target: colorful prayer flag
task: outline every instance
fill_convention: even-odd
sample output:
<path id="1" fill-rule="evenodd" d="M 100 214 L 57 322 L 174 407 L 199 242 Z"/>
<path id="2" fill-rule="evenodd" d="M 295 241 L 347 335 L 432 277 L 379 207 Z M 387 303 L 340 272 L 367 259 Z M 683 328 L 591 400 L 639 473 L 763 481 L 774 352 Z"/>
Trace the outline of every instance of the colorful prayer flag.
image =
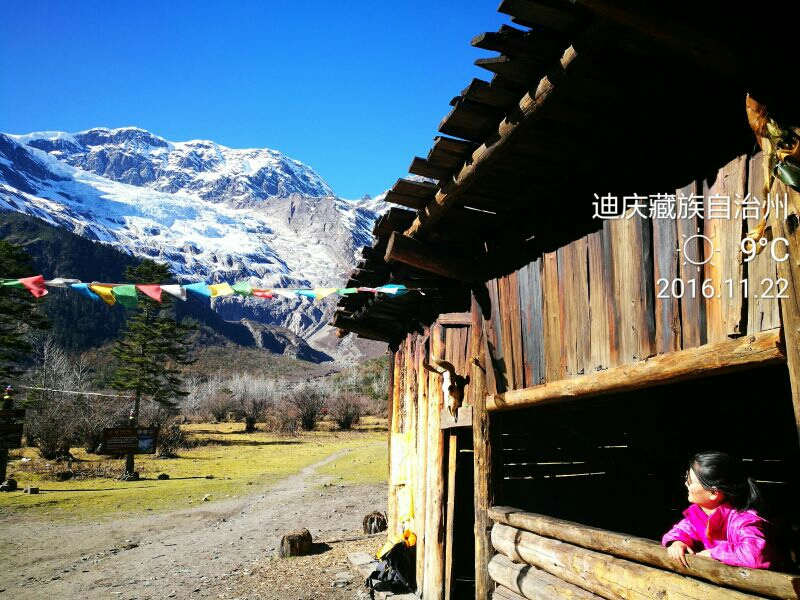
<path id="1" fill-rule="evenodd" d="M 234 289 L 227 283 L 221 283 L 217 284 L 212 284 L 208 286 L 211 293 L 211 297 L 223 296 L 232 295 L 235 293 Z"/>
<path id="2" fill-rule="evenodd" d="M 99 296 L 93 292 L 89 289 L 89 285 L 85 283 L 78 283 L 76 284 L 71 284 L 71 288 L 84 295 L 94 300 L 100 300 Z"/>
<path id="3" fill-rule="evenodd" d="M 196 283 L 183 285 L 183 289 L 202 295 L 206 297 L 211 297 L 212 293 L 208 285 L 204 282 L 198 282 Z"/>
<path id="4" fill-rule="evenodd" d="M 235 283 L 232 287 L 235 293 L 245 296 L 249 296 L 253 295 L 253 288 L 249 282 L 238 282 L 240 283 Z"/>
<path id="5" fill-rule="evenodd" d="M 144 294 L 160 304 L 162 301 L 162 286 L 157 284 L 140 284 L 135 287 Z M 179 288 L 181 286 L 174 286 Z"/>
<path id="6" fill-rule="evenodd" d="M 30 291 L 32 295 L 38 298 L 48 294 L 43 276 L 41 275 L 30 277 L 18 279 L 19 281 L 24 287 Z"/>
<path id="7" fill-rule="evenodd" d="M 113 287 L 104 285 L 90 284 L 89 288 L 99 296 L 104 302 L 110 306 L 114 304 L 117 301 L 112 292 Z"/>
<path id="8" fill-rule="evenodd" d="M 120 285 L 112 287 L 111 291 L 114 297 L 118 301 L 126 308 L 136 308 L 138 301 L 136 291 L 136 286 L 131 284 L 132 285 Z"/>
<path id="9" fill-rule="evenodd" d="M 163 285 L 160 286 L 163 292 L 165 292 L 183 301 L 187 300 L 186 290 L 181 285 L 173 284 Z"/>

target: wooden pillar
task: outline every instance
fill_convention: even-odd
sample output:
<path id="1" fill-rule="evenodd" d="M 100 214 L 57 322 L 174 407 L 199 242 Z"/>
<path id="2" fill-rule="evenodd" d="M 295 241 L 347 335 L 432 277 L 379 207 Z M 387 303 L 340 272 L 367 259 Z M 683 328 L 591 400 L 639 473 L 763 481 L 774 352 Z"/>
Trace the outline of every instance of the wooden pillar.
<path id="1" fill-rule="evenodd" d="M 440 415 L 443 405 L 443 397 L 439 376 L 429 381 L 428 432 L 428 456 L 426 501 L 425 552 L 425 579 L 423 589 L 423 597 L 427 600 L 442 600 L 444 591 L 444 495 L 445 491 L 444 470 L 444 436 L 440 426 Z M 431 358 L 444 359 L 445 339 L 444 328 L 436 323 L 431 329 Z"/>
<path id="2" fill-rule="evenodd" d="M 388 442 L 389 466 L 388 475 L 387 516 L 387 527 L 390 534 L 396 533 L 398 524 L 397 519 L 397 492 L 396 487 L 393 483 L 393 472 L 399 465 L 392 465 L 392 437 L 398 424 L 399 392 L 399 385 L 402 380 L 397 371 L 400 367 L 398 363 L 402 356 L 401 352 L 390 351 L 390 358 L 388 419 L 387 426 L 389 438 Z"/>
<path id="3" fill-rule="evenodd" d="M 492 450 L 489 414 L 486 409 L 487 388 L 484 369 L 492 369 L 491 358 L 484 355 L 484 340 L 483 321 L 480 307 L 473 296 L 471 311 L 470 345 L 467 359 L 470 379 L 467 390 L 469 400 L 473 407 L 474 522 L 475 560 L 475 580 L 476 600 L 490 600 L 494 586 L 488 571 L 489 562 L 494 552 L 491 541 L 491 530 L 493 522 L 488 515 L 489 508 L 496 503 L 492 464 Z M 500 416 L 496 414 L 492 418 L 496 420 Z"/>
<path id="4" fill-rule="evenodd" d="M 421 365 L 425 359 L 430 331 L 426 328 L 424 335 L 419 341 L 417 348 L 416 375 L 418 382 L 418 405 L 417 452 L 417 486 L 415 496 L 415 533 L 417 537 L 416 570 L 417 592 L 420 596 L 423 590 L 424 578 L 426 500 L 428 460 L 427 450 L 428 428 L 428 390 L 429 372 Z"/>
<path id="5" fill-rule="evenodd" d="M 780 298 L 780 310 L 782 327 L 785 344 L 785 350 L 791 385 L 795 421 L 800 438 L 800 194 L 777 179 L 772 187 L 772 197 L 783 203 L 784 193 L 787 203 L 785 211 L 773 203 L 770 208 L 769 221 L 772 228 L 772 237 L 778 258 L 782 258 L 784 251 L 788 252 L 788 259 L 782 262 L 777 262 L 778 277 L 788 281 L 788 287 L 785 292 L 786 298 Z M 776 242 L 777 238 L 783 238 L 788 241 L 788 249 L 780 242 Z"/>

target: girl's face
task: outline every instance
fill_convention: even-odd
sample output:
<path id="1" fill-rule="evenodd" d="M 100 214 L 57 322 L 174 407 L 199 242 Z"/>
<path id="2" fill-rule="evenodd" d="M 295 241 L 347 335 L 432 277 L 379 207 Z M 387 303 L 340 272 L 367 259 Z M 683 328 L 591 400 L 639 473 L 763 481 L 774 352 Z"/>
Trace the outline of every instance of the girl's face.
<path id="1" fill-rule="evenodd" d="M 701 507 L 702 508 L 713 509 L 723 502 L 723 494 L 715 488 L 708 489 L 704 488 L 698 479 L 693 469 L 689 469 L 685 482 L 688 492 L 688 501 Z"/>

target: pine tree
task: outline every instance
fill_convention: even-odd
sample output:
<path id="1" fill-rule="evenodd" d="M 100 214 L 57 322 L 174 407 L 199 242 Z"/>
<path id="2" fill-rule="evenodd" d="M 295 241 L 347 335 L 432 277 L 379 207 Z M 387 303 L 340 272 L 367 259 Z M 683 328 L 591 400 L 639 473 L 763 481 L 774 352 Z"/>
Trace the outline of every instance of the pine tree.
<path id="1" fill-rule="evenodd" d="M 134 404 L 130 417 L 131 426 L 138 425 L 139 407 L 142 399 L 150 399 L 174 411 L 177 407 L 177 400 L 189 394 L 182 389 L 181 366 L 191 363 L 187 339 L 189 328 L 175 321 L 170 312 L 170 300 L 165 294 L 161 305 L 149 298 L 140 298 L 139 306 L 131 312 L 121 337 L 114 346 L 113 354 L 119 361 L 112 384 L 113 389 L 132 393 Z M 126 268 L 126 277 L 129 281 L 142 284 L 157 284 L 166 282 L 171 276 L 169 267 L 145 259 L 139 266 Z M 126 458 L 125 478 L 134 478 L 134 454 L 129 454 Z"/>
<path id="2" fill-rule="evenodd" d="M 5 381 L 11 376 L 19 373 L 18 365 L 32 350 L 30 343 L 26 339 L 26 333 L 32 329 L 46 329 L 49 325 L 44 315 L 39 312 L 37 302 L 28 290 L 0 285 L 0 381 Z M 19 246 L 0 240 L 0 277 L 10 279 L 34 276 L 34 268 L 30 258 Z"/>
<path id="3" fill-rule="evenodd" d="M 27 332 L 33 329 L 45 329 L 48 325 L 46 318 L 39 312 L 36 300 L 27 290 L 0 284 L 0 381 L 6 382 L 9 377 L 19 373 L 18 365 L 33 349 L 25 337 Z M 31 259 L 19 246 L 0 240 L 0 277 L 12 280 L 33 275 L 33 268 Z M 5 481 L 8 449 L 3 447 L 0 451 L 0 482 Z M 7 393 L 9 400 L 4 405 L 11 405 L 11 395 Z"/>

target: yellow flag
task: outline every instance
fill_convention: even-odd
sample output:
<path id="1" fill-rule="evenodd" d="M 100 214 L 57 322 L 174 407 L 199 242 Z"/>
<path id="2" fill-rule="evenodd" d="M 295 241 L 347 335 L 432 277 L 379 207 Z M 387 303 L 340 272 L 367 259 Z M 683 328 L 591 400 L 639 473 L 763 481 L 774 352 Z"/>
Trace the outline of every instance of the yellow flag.
<path id="1" fill-rule="evenodd" d="M 91 284 L 90 283 L 89 287 L 92 291 L 99 295 L 100 297 L 106 304 L 111 305 L 115 304 L 116 299 L 113 295 L 112 290 L 112 286 L 107 286 Z"/>
<path id="2" fill-rule="evenodd" d="M 316 299 L 322 299 L 338 291 L 338 288 L 323 288 L 314 290 Z"/>
<path id="3" fill-rule="evenodd" d="M 209 284 L 208 286 L 211 291 L 211 297 L 224 296 L 235 294 L 235 290 L 227 283 L 221 283 L 219 284 Z"/>

